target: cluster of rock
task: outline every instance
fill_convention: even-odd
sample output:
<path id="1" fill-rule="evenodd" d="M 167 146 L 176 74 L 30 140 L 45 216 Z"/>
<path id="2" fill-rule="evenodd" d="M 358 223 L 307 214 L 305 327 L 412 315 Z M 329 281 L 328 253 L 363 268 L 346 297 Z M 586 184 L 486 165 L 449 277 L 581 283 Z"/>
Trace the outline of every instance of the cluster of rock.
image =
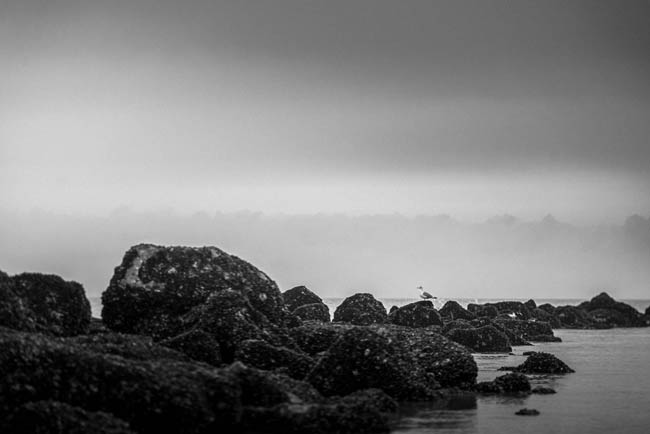
<path id="1" fill-rule="evenodd" d="M 392 308 L 390 312 L 370 294 L 360 293 L 347 298 L 332 314 L 321 298 L 302 285 L 282 293 L 267 275 L 249 263 L 214 247 L 167 247 L 143 244 L 129 248 L 102 296 L 102 319 L 91 319 L 89 304 L 81 285 L 53 276 L 33 273 L 10 276 L 0 272 L 0 402 L 0 432 L 186 433 L 229 432 L 385 432 L 400 400 L 433 400 L 460 390 L 490 393 L 531 392 L 526 374 L 554 367 L 552 372 L 569 372 L 570 368 L 540 352 L 510 373 L 488 384 L 476 384 L 477 368 L 471 352 L 510 352 L 512 346 L 556 339 L 551 328 L 564 325 L 566 320 L 547 306 L 537 307 L 534 302 L 509 302 L 463 307 L 452 301 L 437 311 L 429 300 Z M 601 296 L 575 309 L 594 321 L 598 318 L 615 318 L 617 325 L 637 324 L 627 306 Z"/>
<path id="2" fill-rule="evenodd" d="M 81 285 L 52 276 L 29 274 L 10 276 L 0 272 L 0 398 L 0 432 L 187 433 L 228 432 L 386 432 L 399 400 L 433 400 L 453 390 L 474 388 L 478 370 L 469 350 L 439 334 L 440 326 L 418 327 L 391 323 L 384 308 L 371 296 L 360 294 L 340 306 L 333 318 L 344 322 L 330 323 L 329 311 L 320 298 L 306 288 L 298 287 L 282 293 L 268 276 L 250 264 L 218 249 L 138 245 L 127 251 L 103 295 L 102 320 L 91 320 L 90 308 Z M 373 301 L 374 311 L 359 307 Z M 426 306 L 441 323 L 433 306 Z"/>
<path id="3" fill-rule="evenodd" d="M 538 306 L 532 299 L 524 303 L 514 301 L 482 304 L 468 304 L 468 310 L 478 316 L 491 318 L 497 321 L 520 320 L 526 321 L 528 325 L 532 323 L 548 323 L 551 328 L 580 329 L 598 329 L 618 327 L 644 327 L 650 325 L 650 317 L 647 309 L 645 315 L 639 312 L 632 306 L 615 300 L 604 292 L 577 306 L 570 305 L 556 306 L 545 304 Z M 543 341 L 548 335 L 546 328 L 534 328 L 524 332 L 529 341 Z"/>

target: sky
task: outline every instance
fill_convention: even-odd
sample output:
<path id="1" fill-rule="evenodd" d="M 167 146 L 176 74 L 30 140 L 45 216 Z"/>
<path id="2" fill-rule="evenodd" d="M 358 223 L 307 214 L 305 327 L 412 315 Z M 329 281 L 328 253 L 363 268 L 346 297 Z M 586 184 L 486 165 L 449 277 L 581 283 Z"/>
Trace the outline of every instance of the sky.
<path id="1" fill-rule="evenodd" d="M 418 214 L 447 214 L 477 222 L 504 212 L 536 220 L 549 213 L 575 223 L 620 223 L 630 214 L 650 215 L 650 15 L 649 1 L 318 1 L 141 1 L 3 0 L 0 4 L 0 172 L 0 208 L 15 211 L 39 209 L 75 215 L 106 215 L 122 206 L 137 210 L 171 209 L 178 212 L 251 210 L 269 213 Z"/>

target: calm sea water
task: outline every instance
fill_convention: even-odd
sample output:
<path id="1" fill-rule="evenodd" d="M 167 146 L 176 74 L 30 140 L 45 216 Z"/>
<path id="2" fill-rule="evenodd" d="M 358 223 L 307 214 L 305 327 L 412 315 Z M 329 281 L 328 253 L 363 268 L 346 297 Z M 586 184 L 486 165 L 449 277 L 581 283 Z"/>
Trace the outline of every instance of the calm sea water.
<path id="1" fill-rule="evenodd" d="M 636 329 L 584 330 L 555 330 L 555 334 L 563 339 L 562 343 L 539 343 L 532 347 L 514 347 L 513 355 L 493 354 L 474 354 L 479 368 L 479 381 L 490 380 L 505 373 L 497 371 L 498 367 L 518 365 L 526 359 L 521 352 L 533 350 L 553 353 L 575 369 L 576 373 L 563 376 L 536 376 L 531 378 L 532 384 L 553 387 L 559 393 L 552 395 L 533 395 L 526 397 L 463 397 L 435 403 L 419 403 L 403 405 L 393 427 L 392 434 L 446 433 L 451 434 L 493 433 L 560 434 L 565 433 L 604 434 L 619 433 L 650 433 L 650 328 Z M 514 412 L 525 407 L 538 409 L 541 414 L 533 417 L 515 416 Z M 382 299 L 387 308 L 393 305 L 399 306 L 415 301 L 415 299 Z M 623 300 L 641 311 L 650 305 L 650 300 Z M 577 304 L 584 300 L 538 300 L 539 304 L 549 302 L 554 305 Z M 99 316 L 101 307 L 99 298 L 90 298 L 93 314 Z M 343 299 L 325 299 L 332 313 Z M 495 300 L 458 299 L 463 306 L 473 302 L 481 303 Z M 439 308 L 446 300 L 438 300 Z"/>

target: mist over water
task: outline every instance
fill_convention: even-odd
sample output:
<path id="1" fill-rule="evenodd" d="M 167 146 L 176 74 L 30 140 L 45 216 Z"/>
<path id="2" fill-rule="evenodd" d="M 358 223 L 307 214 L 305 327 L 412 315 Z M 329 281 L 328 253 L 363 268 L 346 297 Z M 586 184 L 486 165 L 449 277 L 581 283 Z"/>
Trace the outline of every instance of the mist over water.
<path id="1" fill-rule="evenodd" d="M 535 222 L 523 221 L 510 216 L 494 218 L 482 223 L 465 223 L 446 216 L 425 216 L 410 218 L 398 215 L 357 216 L 327 215 L 277 216 L 249 213 L 179 215 L 174 213 L 138 213 L 122 210 L 107 217 L 67 216 L 44 212 L 18 213 L 0 212 L 0 268 L 12 274 L 27 271 L 54 273 L 83 284 L 90 297 L 99 296 L 108 284 L 114 268 L 130 246 L 143 242 L 167 245 L 213 245 L 247 260 L 270 275 L 283 291 L 297 285 L 306 285 L 322 297 L 345 297 L 357 292 L 369 292 L 380 298 L 416 298 L 419 284 L 441 298 L 489 299 L 564 298 L 587 299 L 604 290 L 617 299 L 646 298 L 650 284 L 650 220 L 637 216 L 613 226 L 578 226 L 560 222 L 550 216 Z"/>

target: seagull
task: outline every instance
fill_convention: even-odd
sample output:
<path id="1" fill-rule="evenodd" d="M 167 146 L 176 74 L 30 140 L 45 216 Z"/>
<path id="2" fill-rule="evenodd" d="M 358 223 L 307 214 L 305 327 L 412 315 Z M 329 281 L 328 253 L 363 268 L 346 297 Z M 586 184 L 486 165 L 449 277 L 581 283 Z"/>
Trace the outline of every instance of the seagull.
<path id="1" fill-rule="evenodd" d="M 425 291 L 424 290 L 422 286 L 419 286 L 416 288 L 420 290 L 420 298 L 425 299 L 437 299 L 437 297 L 433 296 L 429 293 Z"/>
<path id="2" fill-rule="evenodd" d="M 516 318 L 516 314 L 513 312 L 508 314 L 507 314 L 510 318 L 514 319 Z"/>

